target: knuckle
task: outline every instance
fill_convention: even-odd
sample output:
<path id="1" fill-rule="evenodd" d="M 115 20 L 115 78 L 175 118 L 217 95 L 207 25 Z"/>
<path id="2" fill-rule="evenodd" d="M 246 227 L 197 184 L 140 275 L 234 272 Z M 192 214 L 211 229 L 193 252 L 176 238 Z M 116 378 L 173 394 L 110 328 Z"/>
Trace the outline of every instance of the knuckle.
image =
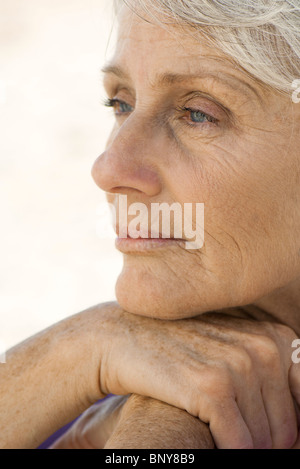
<path id="1" fill-rule="evenodd" d="M 210 394 L 206 395 L 205 399 L 201 401 L 201 415 L 199 415 L 200 419 L 206 423 L 210 423 L 213 421 L 219 421 L 219 419 L 228 419 L 230 415 L 230 403 L 234 400 L 229 396 L 224 396 Z"/>
<path id="2" fill-rule="evenodd" d="M 251 358 L 249 354 L 245 348 L 241 347 L 237 346 L 239 347 L 235 347 L 232 351 L 228 356 L 228 357 L 230 361 L 230 366 L 231 368 L 236 374 L 241 375 L 248 376 L 252 374 L 253 370 L 253 363 Z"/>
<path id="3" fill-rule="evenodd" d="M 297 336 L 293 329 L 292 329 L 288 326 L 284 324 L 275 322 L 263 322 L 262 325 L 264 331 L 266 336 L 273 338 L 273 340 L 282 344 L 288 343 L 290 346 L 290 344 Z"/>
<path id="4" fill-rule="evenodd" d="M 252 350 L 261 363 L 268 365 L 277 363 L 280 357 L 280 353 L 277 345 L 275 341 L 271 338 L 267 336 L 263 336 L 257 335 L 252 340 Z"/>
<path id="5" fill-rule="evenodd" d="M 278 323 L 274 324 L 274 328 L 276 336 L 280 339 L 284 341 L 290 345 L 297 336 L 295 332 L 289 327 L 283 324 L 276 324 Z"/>
<path id="6" fill-rule="evenodd" d="M 227 400 L 233 396 L 233 390 L 232 381 L 226 368 L 218 363 L 214 363 L 209 366 L 206 366 L 198 376 L 194 376 L 193 383 L 188 392 L 189 396 L 186 409 L 190 414 L 198 417 L 206 423 L 210 420 L 211 415 L 215 414 L 217 409 L 221 410 L 222 407 Z"/>

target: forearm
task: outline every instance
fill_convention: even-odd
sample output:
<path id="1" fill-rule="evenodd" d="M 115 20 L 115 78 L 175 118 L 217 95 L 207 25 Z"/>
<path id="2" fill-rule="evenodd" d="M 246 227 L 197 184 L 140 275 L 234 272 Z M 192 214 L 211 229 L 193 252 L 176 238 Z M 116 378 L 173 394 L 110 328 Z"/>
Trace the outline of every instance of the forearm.
<path id="1" fill-rule="evenodd" d="M 132 395 L 124 406 L 120 415 L 119 421 L 112 435 L 106 444 L 105 449 L 214 449 L 214 443 L 211 435 L 208 426 L 196 418 L 190 415 L 186 412 L 156 400 L 135 395 Z"/>
<path id="2" fill-rule="evenodd" d="M 71 421 L 98 399 L 103 397 L 100 391 L 99 378 L 99 370 L 94 357 L 93 336 L 89 331 L 95 321 L 95 312 L 87 311 L 66 320 L 29 339 L 11 350 L 7 354 L 7 363 L 0 365 L 0 448 L 35 448 L 50 435 L 67 423 Z"/>

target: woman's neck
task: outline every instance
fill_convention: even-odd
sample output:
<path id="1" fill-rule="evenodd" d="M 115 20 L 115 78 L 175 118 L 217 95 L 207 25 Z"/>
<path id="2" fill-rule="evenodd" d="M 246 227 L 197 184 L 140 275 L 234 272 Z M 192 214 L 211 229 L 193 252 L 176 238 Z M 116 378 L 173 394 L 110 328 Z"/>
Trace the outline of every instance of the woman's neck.
<path id="1" fill-rule="evenodd" d="M 300 338 L 300 278 L 288 285 L 275 291 L 271 294 L 263 298 L 251 305 L 246 306 L 242 308 L 245 313 L 257 320 L 278 321 L 292 328 Z"/>

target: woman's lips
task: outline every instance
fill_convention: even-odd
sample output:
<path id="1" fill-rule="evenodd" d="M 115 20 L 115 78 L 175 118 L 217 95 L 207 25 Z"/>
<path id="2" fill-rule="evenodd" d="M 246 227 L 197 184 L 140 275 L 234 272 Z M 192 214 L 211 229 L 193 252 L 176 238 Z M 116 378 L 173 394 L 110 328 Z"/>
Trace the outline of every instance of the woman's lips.
<path id="1" fill-rule="evenodd" d="M 141 231 L 137 231 L 126 229 L 122 232 L 122 236 L 120 236 L 121 231 L 119 225 L 116 228 L 117 239 L 116 240 L 116 247 L 120 252 L 127 253 L 147 252 L 159 249 L 164 249 L 169 248 L 172 246 L 182 246 L 186 241 L 182 239 L 176 239 L 165 233 Z"/>
<path id="2" fill-rule="evenodd" d="M 165 249 L 169 248 L 173 246 L 179 246 L 186 242 L 181 239 L 174 239 L 152 238 L 140 238 L 134 239 L 129 237 L 127 238 L 116 238 L 116 247 L 120 252 L 124 253 L 128 253 L 147 252 L 160 249 Z"/>

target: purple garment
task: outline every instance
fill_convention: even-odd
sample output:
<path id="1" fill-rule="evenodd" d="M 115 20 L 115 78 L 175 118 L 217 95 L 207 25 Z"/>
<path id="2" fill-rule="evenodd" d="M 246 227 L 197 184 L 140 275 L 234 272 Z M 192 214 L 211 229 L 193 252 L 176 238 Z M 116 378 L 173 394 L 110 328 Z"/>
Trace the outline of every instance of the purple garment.
<path id="1" fill-rule="evenodd" d="M 43 443 L 36 449 L 49 449 L 50 446 L 62 436 L 69 430 L 72 426 L 81 416 L 80 416 L 56 432 L 51 436 Z M 107 399 L 113 395 L 108 395 L 103 399 L 94 404 L 99 404 L 103 402 Z"/>

